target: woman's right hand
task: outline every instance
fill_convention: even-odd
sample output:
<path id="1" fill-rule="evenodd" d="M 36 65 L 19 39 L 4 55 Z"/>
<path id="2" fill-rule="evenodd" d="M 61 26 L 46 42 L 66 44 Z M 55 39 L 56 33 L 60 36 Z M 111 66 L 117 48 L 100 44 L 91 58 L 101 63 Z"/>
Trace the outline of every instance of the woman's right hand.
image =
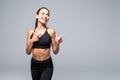
<path id="1" fill-rule="evenodd" d="M 37 34 L 34 32 L 33 31 L 33 35 L 31 39 L 31 42 L 35 42 L 39 40 L 39 38 L 43 35 L 41 34 Z"/>

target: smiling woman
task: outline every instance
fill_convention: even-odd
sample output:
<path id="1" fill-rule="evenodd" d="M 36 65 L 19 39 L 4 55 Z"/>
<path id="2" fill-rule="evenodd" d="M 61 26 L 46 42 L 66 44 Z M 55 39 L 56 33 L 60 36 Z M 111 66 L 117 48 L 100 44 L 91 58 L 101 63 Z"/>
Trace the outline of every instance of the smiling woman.
<path id="1" fill-rule="evenodd" d="M 55 30 L 51 28 L 48 28 L 46 25 L 47 21 L 48 23 L 49 18 L 49 14 L 50 14 L 49 10 L 45 7 L 43 7 L 39 9 L 36 14 L 36 20 L 35 29 L 32 29 L 28 31 L 27 39 L 26 48 L 26 52 L 29 56 L 32 52 L 31 64 L 31 68 L 32 80 L 51 80 L 53 72 L 53 64 L 52 59 L 50 53 L 50 49 L 52 45 L 52 49 L 55 54 L 57 54 L 59 50 L 59 45 L 62 41 L 62 35 L 58 36 L 56 34 Z"/>

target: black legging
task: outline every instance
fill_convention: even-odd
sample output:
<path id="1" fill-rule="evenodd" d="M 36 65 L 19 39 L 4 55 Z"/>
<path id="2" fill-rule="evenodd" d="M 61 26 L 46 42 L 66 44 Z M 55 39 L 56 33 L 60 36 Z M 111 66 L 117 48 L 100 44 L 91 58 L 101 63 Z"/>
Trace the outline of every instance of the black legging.
<path id="1" fill-rule="evenodd" d="M 51 58 L 48 59 L 43 61 L 38 61 L 33 58 L 31 60 L 31 70 L 32 80 L 51 80 L 53 72 L 53 63 Z"/>

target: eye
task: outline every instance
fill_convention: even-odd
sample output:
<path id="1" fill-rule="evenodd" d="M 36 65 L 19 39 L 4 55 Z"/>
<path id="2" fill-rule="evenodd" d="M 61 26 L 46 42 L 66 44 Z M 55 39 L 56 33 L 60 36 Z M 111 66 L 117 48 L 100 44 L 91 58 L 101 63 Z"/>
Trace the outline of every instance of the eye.
<path id="1" fill-rule="evenodd" d="M 48 12 L 46 15 L 49 16 Z"/>

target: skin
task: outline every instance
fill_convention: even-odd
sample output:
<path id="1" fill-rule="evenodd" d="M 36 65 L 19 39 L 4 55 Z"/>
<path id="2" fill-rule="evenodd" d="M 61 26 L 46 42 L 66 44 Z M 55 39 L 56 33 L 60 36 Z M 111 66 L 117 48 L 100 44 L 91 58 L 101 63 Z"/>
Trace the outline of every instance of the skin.
<path id="1" fill-rule="evenodd" d="M 40 37 L 45 33 L 46 29 L 47 28 L 43 25 L 46 24 L 49 20 L 49 15 L 48 10 L 44 9 L 42 9 L 40 10 L 38 15 L 36 15 L 36 17 L 38 20 L 38 25 L 36 29 L 35 30 L 31 29 L 29 30 L 27 36 L 26 48 L 26 52 L 29 56 L 32 52 L 32 57 L 35 59 L 40 61 L 48 59 L 50 56 L 50 48 L 45 49 L 37 48 L 32 48 L 34 42 L 39 40 Z M 57 35 L 54 29 L 50 28 L 47 29 L 47 30 L 51 38 L 51 45 L 53 53 L 56 54 L 59 52 L 59 45 L 62 41 L 62 39 L 63 35 L 58 35 L 60 36 Z M 33 32 L 33 36 L 31 40 L 30 37 Z"/>

